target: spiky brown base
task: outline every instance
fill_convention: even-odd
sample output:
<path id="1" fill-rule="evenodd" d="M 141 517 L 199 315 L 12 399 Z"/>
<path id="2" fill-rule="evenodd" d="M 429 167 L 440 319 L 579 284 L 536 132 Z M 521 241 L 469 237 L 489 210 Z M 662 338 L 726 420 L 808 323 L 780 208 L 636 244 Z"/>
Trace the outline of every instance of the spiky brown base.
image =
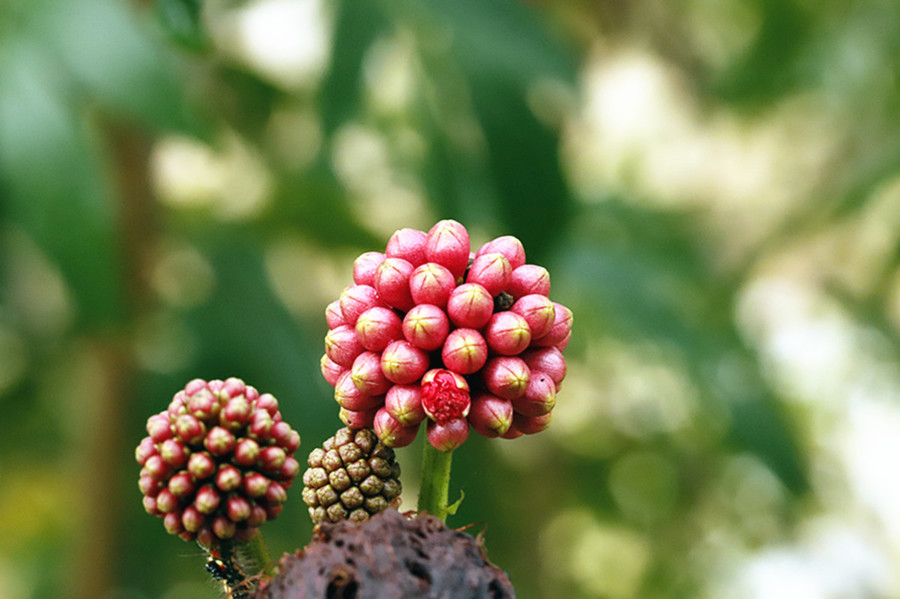
<path id="1" fill-rule="evenodd" d="M 428 515 L 408 518 L 390 508 L 361 523 L 343 522 L 319 525 L 310 544 L 293 555 L 285 555 L 280 562 L 279 574 L 257 594 L 257 599 L 305 599 L 331 597 L 346 599 L 403 599 L 407 598 L 488 599 L 515 599 L 515 592 L 506 574 L 488 561 L 478 542 L 469 534 L 447 528 L 439 519 Z"/>

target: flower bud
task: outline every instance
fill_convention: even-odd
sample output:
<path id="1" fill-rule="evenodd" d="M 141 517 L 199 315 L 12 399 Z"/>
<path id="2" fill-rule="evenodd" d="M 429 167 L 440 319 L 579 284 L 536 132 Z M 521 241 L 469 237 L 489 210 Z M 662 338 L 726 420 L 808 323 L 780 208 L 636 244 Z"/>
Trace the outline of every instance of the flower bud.
<path id="1" fill-rule="evenodd" d="M 340 298 L 327 304 L 325 312 L 326 320 L 329 329 L 335 328 L 343 324 L 347 324 L 340 307 Z"/>
<path id="2" fill-rule="evenodd" d="M 265 496 L 270 480 L 262 474 L 257 472 L 249 472 L 244 477 L 243 484 L 244 492 L 248 497 L 256 499 Z"/>
<path id="3" fill-rule="evenodd" d="M 439 264 L 430 262 L 418 266 L 412 273 L 409 280 L 411 296 L 415 304 L 431 304 L 441 308 L 445 307 L 451 293 L 456 286 L 456 280 L 453 274 L 445 267 Z"/>
<path id="4" fill-rule="evenodd" d="M 454 277 L 461 278 L 468 265 L 470 246 L 470 241 L 468 232 L 462 224 L 454 220 L 447 219 L 438 222 L 428 231 L 425 248 L 425 256 L 429 262 L 435 262 L 444 266 L 450 270 Z"/>
<path id="5" fill-rule="evenodd" d="M 458 328 L 449 333 L 443 345 L 441 354 L 444 365 L 449 369 L 460 374 L 472 374 L 484 366 L 488 355 L 488 347 L 482 335 L 476 330 L 468 328 Z"/>
<path id="6" fill-rule="evenodd" d="M 236 534 L 236 523 L 223 516 L 218 516 L 213 519 L 212 529 L 215 535 L 220 539 L 231 539 Z"/>
<path id="7" fill-rule="evenodd" d="M 359 411 L 353 411 L 345 408 L 341 408 L 338 415 L 342 422 L 351 429 L 358 430 L 372 428 L 374 421 L 375 413 L 377 412 L 377 408 Z"/>
<path id="8" fill-rule="evenodd" d="M 497 354 L 507 356 L 516 356 L 527 348 L 532 338 L 530 329 L 525 318 L 512 311 L 494 313 L 485 328 L 485 340 L 491 351 Z"/>
<path id="9" fill-rule="evenodd" d="M 494 299 L 483 286 L 473 283 L 465 283 L 455 288 L 450 295 L 447 305 L 447 313 L 452 323 L 459 327 L 478 329 L 486 325 L 494 311 Z"/>
<path id="10" fill-rule="evenodd" d="M 454 419 L 442 423 L 429 420 L 427 427 L 427 441 L 437 450 L 443 452 L 448 452 L 452 451 L 463 444 L 468 437 L 468 423 L 465 418 Z"/>
<path id="11" fill-rule="evenodd" d="M 378 267 L 385 258 L 385 254 L 375 251 L 370 251 L 362 254 L 355 259 L 353 267 L 353 279 L 356 284 L 374 286 L 374 274 Z"/>
<path id="12" fill-rule="evenodd" d="M 535 294 L 549 296 L 550 290 L 550 279 L 549 272 L 541 266 L 529 264 L 525 264 L 512 271 L 507 291 L 516 299 L 523 297 L 530 294 Z"/>
<path id="13" fill-rule="evenodd" d="M 432 351 L 442 346 L 449 332 L 450 324 L 446 313 L 437 306 L 425 303 L 414 306 L 405 316 L 402 322 L 402 332 L 405 339 L 417 347 L 426 351 Z"/>
<path id="14" fill-rule="evenodd" d="M 421 231 L 409 228 L 403 228 L 395 232 L 386 244 L 385 256 L 389 258 L 401 258 L 407 261 L 415 267 L 425 263 L 425 248 L 427 237 L 425 233 Z"/>
<path id="15" fill-rule="evenodd" d="M 496 252 L 505 256 L 509 262 L 512 269 L 524 265 L 526 260 L 524 248 L 520 240 L 514 236 L 506 235 L 494 239 L 484 244 L 476 253 L 476 259 L 482 255 Z"/>
<path id="16" fill-rule="evenodd" d="M 220 467 L 217 472 L 215 477 L 216 487 L 225 492 L 229 492 L 239 488 L 241 485 L 243 477 L 240 470 L 229 464 L 225 464 Z"/>
<path id="17" fill-rule="evenodd" d="M 567 363 L 561 351 L 555 347 L 531 349 L 523 353 L 521 357 L 526 363 L 531 371 L 540 371 L 547 374 L 555 384 L 558 390 L 567 373 Z"/>
<path id="18" fill-rule="evenodd" d="M 392 310 L 384 307 L 377 306 L 369 309 L 362 313 L 357 320 L 355 330 L 360 344 L 367 350 L 381 352 L 390 342 L 401 338 L 402 334 L 400 317 Z"/>
<path id="19" fill-rule="evenodd" d="M 356 385 L 352 376 L 352 371 L 349 371 L 340 377 L 334 389 L 334 397 L 336 402 L 343 408 L 348 410 L 357 411 L 367 410 L 379 407 L 384 399 L 379 396 L 372 396 L 364 394 Z"/>
<path id="20" fill-rule="evenodd" d="M 513 407 L 511 401 L 486 392 L 479 392 L 472 396 L 470 412 L 468 416 L 469 423 L 475 431 L 487 437 L 496 437 L 505 433 L 509 428 L 513 419 Z"/>
<path id="21" fill-rule="evenodd" d="M 232 496 L 227 500 L 226 507 L 226 511 L 228 518 L 234 522 L 240 522 L 248 519 L 251 512 L 251 506 L 248 500 L 240 496 Z"/>
<path id="22" fill-rule="evenodd" d="M 386 258 L 376 270 L 373 283 L 382 300 L 390 306 L 404 311 L 408 310 L 414 305 L 409 288 L 409 279 L 415 267 L 409 262 L 401 258 Z"/>
<path id="23" fill-rule="evenodd" d="M 545 296 L 537 294 L 531 294 L 520 297 L 509 310 L 522 316 L 527 322 L 532 334 L 532 339 L 537 339 L 544 336 L 549 333 L 554 323 L 555 317 L 555 304 Z"/>
<path id="24" fill-rule="evenodd" d="M 381 368 L 381 354 L 370 351 L 365 351 L 357 357 L 350 371 L 350 376 L 357 389 L 363 394 L 371 397 L 385 394 L 393 384 L 385 376 Z M 342 406 L 351 409 L 361 409 L 348 406 L 339 401 Z M 336 382 L 335 388 L 339 387 Z"/>
<path id="25" fill-rule="evenodd" d="M 495 296 L 504 291 L 510 283 L 512 270 L 509 260 L 503 255 L 499 253 L 485 253 L 476 257 L 470 267 L 465 282 L 481 284 L 491 296 Z"/>
<path id="26" fill-rule="evenodd" d="M 279 472 L 284 464 L 287 457 L 284 450 L 280 447 L 274 446 L 264 447 L 260 452 L 259 461 L 261 470 L 266 473 L 275 473 Z"/>
<path id="27" fill-rule="evenodd" d="M 152 416 L 147 420 L 146 429 L 154 443 L 160 443 L 172 437 L 171 425 L 168 418 L 167 414 L 164 412 Z"/>
<path id="28" fill-rule="evenodd" d="M 516 412 L 525 416 L 534 417 L 541 416 L 551 411 L 556 403 L 556 386 L 548 375 L 539 371 L 532 370 L 526 390 L 522 396 L 512 400 L 513 407 Z"/>
<path id="29" fill-rule="evenodd" d="M 156 496 L 156 507 L 157 511 L 163 514 L 171 513 L 178 509 L 179 504 L 178 499 L 168 488 L 164 488 Z"/>
<path id="30" fill-rule="evenodd" d="M 181 467 L 187 462 L 188 456 L 188 452 L 185 447 L 184 444 L 174 439 L 167 439 L 160 444 L 159 454 L 163 461 L 169 466 L 176 469 Z"/>
<path id="31" fill-rule="evenodd" d="M 513 419 L 513 426 L 515 430 L 522 434 L 531 435 L 542 431 L 549 427 L 552 419 L 552 410 L 543 415 L 531 417 L 515 412 Z"/>
<path id="32" fill-rule="evenodd" d="M 235 439 L 233 434 L 229 430 L 219 426 L 211 428 L 207 434 L 204 441 L 204 445 L 211 455 L 221 456 L 231 452 L 235 444 Z"/>
<path id="33" fill-rule="evenodd" d="M 397 421 L 404 427 L 414 427 L 427 417 L 422 404 L 422 394 L 420 385 L 395 385 L 390 388 L 385 396 L 384 409 Z"/>
<path id="34" fill-rule="evenodd" d="M 259 441 L 268 439 L 270 435 L 271 429 L 274 423 L 270 414 L 264 410 L 256 410 L 251 416 L 247 428 L 248 436 Z"/>
<path id="35" fill-rule="evenodd" d="M 418 431 L 418 426 L 405 426 L 392 417 L 385 408 L 381 408 L 376 413 L 373 424 L 374 431 L 380 440 L 387 446 L 393 448 L 404 447 L 412 443 L 415 438 Z"/>
<path id="36" fill-rule="evenodd" d="M 184 529 L 190 532 L 196 533 L 206 522 L 206 516 L 191 504 L 183 510 L 181 518 Z"/>
<path id="37" fill-rule="evenodd" d="M 196 509 L 200 512 L 207 515 L 212 514 L 218 508 L 220 501 L 220 496 L 213 486 L 205 485 L 198 490 L 193 504 Z"/>
<path id="38" fill-rule="evenodd" d="M 165 462 L 161 456 L 157 454 L 149 457 L 145 462 L 144 467 L 149 474 L 158 480 L 164 479 L 170 473 L 170 467 Z"/>
<path id="39" fill-rule="evenodd" d="M 236 443 L 234 449 L 234 460 L 238 465 L 247 467 L 255 464 L 258 458 L 260 450 L 259 444 L 255 440 L 248 438 L 241 438 Z"/>
<path id="40" fill-rule="evenodd" d="M 381 365 L 384 375 L 391 381 L 397 384 L 409 384 L 419 380 L 428 368 L 429 362 L 428 355 L 422 350 L 405 340 L 397 340 L 388 345 L 382 353 L 381 360 Z"/>
<path id="41" fill-rule="evenodd" d="M 383 306 L 383 303 L 378 293 L 374 287 L 367 285 L 350 285 L 344 289 L 340 296 L 340 300 L 341 310 L 344 317 L 345 323 L 351 326 L 355 326 L 359 316 L 368 309 L 378 306 Z"/>
<path id="42" fill-rule="evenodd" d="M 170 512 L 165 514 L 164 521 L 164 527 L 169 534 L 176 535 L 181 534 L 184 530 L 181 520 L 182 513 L 178 512 Z"/>
<path id="43" fill-rule="evenodd" d="M 176 419 L 175 424 L 175 429 L 178 436 L 185 443 L 192 445 L 200 443 L 206 433 L 206 428 L 204 424 L 194 416 L 189 414 L 183 414 Z"/>
<path id="44" fill-rule="evenodd" d="M 350 368 L 354 359 L 364 350 L 357 336 L 355 328 L 345 324 L 332 329 L 326 334 L 325 341 L 325 351 L 327 356 L 335 363 L 345 368 Z"/>
<path id="45" fill-rule="evenodd" d="M 535 340 L 532 345 L 538 347 L 548 347 L 557 345 L 565 339 L 571 330 L 573 319 L 572 311 L 564 305 L 554 302 L 555 314 L 554 321 L 548 333 L 539 339 Z"/>
<path id="46" fill-rule="evenodd" d="M 334 362 L 325 354 L 320 358 L 320 365 L 322 374 L 325 379 L 331 386 L 335 385 L 339 376 L 347 369 Z"/>
<path id="47" fill-rule="evenodd" d="M 486 363 L 483 372 L 483 380 L 488 390 L 495 395 L 511 400 L 524 394 L 530 377 L 530 372 L 524 361 L 517 357 L 502 357 L 493 358 Z"/>
<path id="48" fill-rule="evenodd" d="M 169 481 L 167 489 L 177 498 L 180 499 L 189 496 L 196 488 L 192 478 L 189 473 L 183 471 L 173 476 Z"/>
<path id="49" fill-rule="evenodd" d="M 228 401 L 221 410 L 219 416 L 220 425 L 230 430 L 236 430 L 246 425 L 252 411 L 251 403 L 242 395 L 237 395 Z"/>
<path id="50" fill-rule="evenodd" d="M 423 376 L 421 385 L 422 407 L 429 418 L 434 421 L 442 423 L 467 417 L 470 407 L 469 387 L 466 379 L 455 372 L 444 369 L 432 369 Z"/>
<path id="51" fill-rule="evenodd" d="M 215 472 L 216 464 L 209 454 L 202 452 L 192 453 L 188 460 L 188 471 L 195 479 L 200 480 L 206 479 Z"/>
<path id="52" fill-rule="evenodd" d="M 143 466 L 149 457 L 158 453 L 155 443 L 152 438 L 148 436 L 149 437 L 144 437 L 138 446 L 135 451 L 135 458 L 139 465 Z"/>

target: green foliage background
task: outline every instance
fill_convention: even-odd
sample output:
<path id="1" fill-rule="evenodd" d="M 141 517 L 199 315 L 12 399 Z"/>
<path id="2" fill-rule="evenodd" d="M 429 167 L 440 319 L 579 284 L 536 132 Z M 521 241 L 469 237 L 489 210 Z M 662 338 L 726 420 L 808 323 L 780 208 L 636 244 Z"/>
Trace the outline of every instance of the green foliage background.
<path id="1" fill-rule="evenodd" d="M 843 365 L 877 364 L 893 375 L 900 347 L 897 304 L 898 232 L 900 4 L 884 0 L 860 3 L 753 0 L 588 1 L 438 0 L 322 1 L 325 56 L 310 72 L 280 74 L 249 60 L 231 24 L 252 4 L 235 1 L 0 0 L 0 595 L 11 599 L 57 597 L 217 597 L 218 590 L 203 574 L 201 552 L 171 536 L 141 509 L 133 449 L 143 434 L 143 422 L 190 379 L 236 376 L 275 395 L 309 451 L 340 426 L 330 390 L 319 374 L 325 306 L 350 281 L 353 257 L 382 247 L 393 230 L 453 217 L 468 225 L 476 242 L 511 233 L 523 240 L 530 261 L 550 268 L 554 298 L 574 309 L 576 325 L 554 426 L 545 434 L 510 442 L 472 439 L 455 454 L 453 492 L 467 496 L 451 524 L 483 523 L 490 557 L 510 573 L 520 597 L 693 597 L 714 594 L 752 555 L 800 538 L 804 522 L 854 500 L 843 475 L 822 476 L 839 462 L 827 443 L 842 410 L 809 392 L 811 374 L 772 349 L 761 323 L 780 306 L 752 304 L 758 283 L 776 275 L 792 280 L 799 295 L 839 316 L 844 335 L 856 339 Z M 649 98 L 675 111 L 634 116 L 627 101 L 592 122 L 591 105 L 634 81 L 606 77 L 629 63 L 663 87 Z M 296 487 L 282 517 L 264 529 L 275 556 L 306 544 L 311 529 Z M 735 169 L 688 159 L 699 142 L 686 131 L 728 132 L 722 148 L 740 148 Z M 640 146 L 616 145 L 616 125 L 648 121 Z M 409 488 L 415 490 L 419 443 L 400 452 Z M 310 24 L 297 22 L 297 36 L 308 35 Z M 789 359 L 816 350 L 803 345 Z"/>

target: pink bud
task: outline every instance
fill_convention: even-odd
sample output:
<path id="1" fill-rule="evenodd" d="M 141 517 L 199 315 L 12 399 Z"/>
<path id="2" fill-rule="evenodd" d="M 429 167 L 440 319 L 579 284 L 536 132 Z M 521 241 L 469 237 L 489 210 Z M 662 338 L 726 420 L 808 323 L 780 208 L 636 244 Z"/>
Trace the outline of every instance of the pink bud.
<path id="1" fill-rule="evenodd" d="M 468 437 L 468 423 L 465 418 L 461 418 L 441 423 L 429 420 L 427 426 L 427 438 L 429 443 L 436 449 L 443 452 L 450 452 L 462 445 Z"/>
<path id="2" fill-rule="evenodd" d="M 553 346 L 561 351 L 565 351 L 565 350 L 569 343 L 571 338 L 571 329 L 563 339 L 563 340 L 557 343 Z"/>
<path id="3" fill-rule="evenodd" d="M 561 351 L 555 347 L 531 349 L 523 353 L 521 357 L 532 371 L 540 371 L 547 374 L 558 388 L 565 377 L 567 372 L 567 363 Z"/>
<path id="4" fill-rule="evenodd" d="M 234 462 L 242 466 L 253 466 L 258 458 L 260 450 L 259 444 L 255 440 L 247 438 L 242 438 L 236 442 L 234 450 Z"/>
<path id="5" fill-rule="evenodd" d="M 472 403 L 468 419 L 470 424 L 474 430 L 487 437 L 496 437 L 505 433 L 513 421 L 513 404 L 508 400 L 486 392 L 478 392 L 472 398 Z"/>
<path id="6" fill-rule="evenodd" d="M 221 410 L 219 416 L 219 421 L 221 425 L 231 430 L 235 430 L 244 426 L 248 422 L 252 409 L 249 401 L 243 395 L 239 395 L 229 400 Z"/>
<path id="7" fill-rule="evenodd" d="M 385 376 L 381 368 L 381 354 L 370 351 L 366 351 L 359 355 L 354 362 L 350 372 L 352 380 L 356 387 L 362 394 L 370 396 L 384 395 L 393 384 Z M 359 408 L 353 408 L 341 405 L 350 409 L 361 409 Z"/>
<path id="8" fill-rule="evenodd" d="M 206 516 L 193 506 L 188 506 L 183 510 L 181 520 L 185 530 L 192 532 L 196 532 L 206 523 Z"/>
<path id="9" fill-rule="evenodd" d="M 145 462 L 144 469 L 152 476 L 158 480 L 163 480 L 169 473 L 171 469 L 165 462 L 161 456 L 157 454 L 149 457 Z"/>
<path id="10" fill-rule="evenodd" d="M 256 410 L 251 415 L 247 430 L 250 437 L 258 441 L 263 441 L 268 440 L 274 422 L 270 414 L 264 410 Z"/>
<path id="11" fill-rule="evenodd" d="M 301 443 L 301 439 L 299 434 L 296 430 L 292 430 L 289 437 L 286 441 L 282 446 L 289 455 L 293 454 L 299 447 Z"/>
<path id="12" fill-rule="evenodd" d="M 199 529 L 196 534 L 196 540 L 198 544 L 205 548 L 212 548 L 217 541 L 217 539 L 210 525 L 205 525 Z"/>
<path id="13" fill-rule="evenodd" d="M 418 266 L 410 276 L 409 285 L 412 298 L 416 304 L 431 304 L 443 309 L 446 305 L 450 294 L 456 286 L 456 280 L 450 270 L 439 264 L 430 262 Z"/>
<path id="14" fill-rule="evenodd" d="M 348 427 L 355 430 L 367 429 L 372 427 L 374 423 L 374 419 L 377 409 L 372 409 L 361 411 L 354 411 L 343 408 L 341 408 L 338 415 L 342 422 Z"/>
<path id="15" fill-rule="evenodd" d="M 534 341 L 533 345 L 537 347 L 547 347 L 554 346 L 565 340 L 566 336 L 570 333 L 573 321 L 573 315 L 570 309 L 563 305 L 554 302 L 555 316 L 553 324 L 549 332 L 539 339 Z"/>
<path id="16" fill-rule="evenodd" d="M 288 423 L 283 421 L 278 421 L 273 425 L 270 436 L 274 440 L 276 444 L 283 448 L 288 442 L 293 431 Z"/>
<path id="17" fill-rule="evenodd" d="M 440 264 L 448 268 L 455 277 L 461 278 L 467 268 L 470 250 L 470 241 L 468 232 L 462 224 L 454 220 L 440 220 L 428 231 L 425 249 L 425 254 L 428 261 Z"/>
<path id="18" fill-rule="evenodd" d="M 176 474 L 169 480 L 168 487 L 169 490 L 175 497 L 180 498 L 186 497 L 194 491 L 195 486 L 191 476 L 188 472 L 183 471 Z"/>
<path id="19" fill-rule="evenodd" d="M 382 353 L 381 360 L 382 371 L 389 380 L 397 384 L 410 384 L 420 379 L 427 369 L 429 364 L 428 355 L 422 350 L 405 340 L 397 340 L 388 345 Z"/>
<path id="20" fill-rule="evenodd" d="M 181 534 L 184 530 L 181 521 L 182 514 L 179 512 L 170 512 L 165 515 L 164 520 L 164 526 L 168 533 L 174 535 Z"/>
<path id="21" fill-rule="evenodd" d="M 461 375 L 446 369 L 432 369 L 423 376 L 421 385 L 422 395 L 422 407 L 429 418 L 434 421 L 442 423 L 458 419 L 463 419 L 468 415 L 471 403 L 469 393 L 469 386 L 466 380 Z"/>
<path id="22" fill-rule="evenodd" d="M 477 256 L 471 265 L 466 279 L 467 283 L 476 283 L 483 286 L 492 297 L 506 290 L 511 278 L 512 268 L 508 259 L 500 253 L 487 253 Z"/>
<path id="23" fill-rule="evenodd" d="M 135 460 L 142 466 L 151 455 L 155 455 L 158 453 L 154 442 L 152 438 L 148 436 L 149 437 L 144 437 L 138 446 L 135 451 Z"/>
<path id="24" fill-rule="evenodd" d="M 522 396 L 512 400 L 512 404 L 515 411 L 520 414 L 531 417 L 541 416 L 549 412 L 556 406 L 556 387 L 549 375 L 539 371 L 532 370 L 526 390 Z"/>
<path id="25" fill-rule="evenodd" d="M 189 396 L 187 406 L 191 414 L 202 421 L 208 422 L 217 416 L 220 408 L 219 399 L 214 393 L 207 389 L 202 389 L 195 394 Z"/>
<path id="26" fill-rule="evenodd" d="M 513 270 L 510 279 L 507 291 L 516 299 L 523 297 L 530 294 L 535 294 L 549 296 L 550 290 L 550 279 L 549 272 L 544 268 L 540 266 L 529 264 L 525 264 Z"/>
<path id="27" fill-rule="evenodd" d="M 188 456 L 188 452 L 182 443 L 174 439 L 166 439 L 160 446 L 160 455 L 165 463 L 173 468 L 179 468 L 186 463 Z"/>
<path id="28" fill-rule="evenodd" d="M 266 410 L 273 419 L 278 419 L 278 403 L 276 398 L 272 394 L 266 393 L 259 396 L 255 402 L 254 407 L 259 410 Z"/>
<path id="29" fill-rule="evenodd" d="M 321 357 L 320 363 L 321 371 L 325 379 L 331 386 L 335 385 L 338 378 L 346 369 L 333 361 L 326 354 Z"/>
<path id="30" fill-rule="evenodd" d="M 278 474 L 279 477 L 283 485 L 287 488 L 292 483 L 294 479 L 299 473 L 300 469 L 300 465 L 299 461 L 292 457 L 287 457 Z"/>
<path id="31" fill-rule="evenodd" d="M 233 537 L 236 531 L 236 524 L 224 516 L 218 516 L 213 519 L 212 529 L 215 535 L 220 539 L 229 539 Z"/>
<path id="32" fill-rule="evenodd" d="M 484 338 L 478 331 L 468 328 L 461 328 L 451 331 L 443 345 L 441 354 L 444 365 L 449 369 L 460 374 L 471 374 L 483 367 L 487 359 L 488 353 L 488 348 Z"/>
<path id="33" fill-rule="evenodd" d="M 508 357 L 502 356 L 490 359 L 484 367 L 483 378 L 485 385 L 490 392 L 501 397 L 512 400 L 524 394 L 530 378 L 530 372 L 524 361 L 517 357 Z"/>
<path id="34" fill-rule="evenodd" d="M 375 396 L 367 395 L 360 390 L 355 383 L 352 377 L 352 371 L 348 371 L 341 376 L 335 386 L 334 395 L 335 401 L 344 409 L 356 411 L 371 409 L 380 406 L 383 400 L 382 396 Z"/>
<path id="35" fill-rule="evenodd" d="M 229 519 L 235 522 L 240 522 L 249 518 L 251 511 L 251 505 L 245 498 L 238 496 L 233 496 L 228 499 L 226 506 L 226 511 Z"/>
<path id="36" fill-rule="evenodd" d="M 204 441 L 204 445 L 211 454 L 217 456 L 225 455 L 233 450 L 235 442 L 235 437 L 229 430 L 218 426 L 211 429 L 207 434 Z"/>
<path id="37" fill-rule="evenodd" d="M 156 497 L 144 496 L 142 499 L 142 503 L 145 510 L 148 514 L 153 515 L 157 515 L 160 513 L 157 507 L 157 502 Z"/>
<path id="38" fill-rule="evenodd" d="M 485 339 L 489 348 L 496 354 L 510 356 L 517 355 L 526 349 L 531 341 L 531 331 L 525 318 L 514 312 L 508 311 L 501 311 L 493 314 L 485 329 Z"/>
<path id="39" fill-rule="evenodd" d="M 247 386 L 242 380 L 236 377 L 229 377 L 225 382 L 224 390 L 228 397 L 233 398 L 244 394 Z"/>
<path id="40" fill-rule="evenodd" d="M 220 501 L 220 496 L 214 487 L 207 485 L 200 488 L 197 492 L 194 502 L 194 507 L 200 512 L 204 514 L 212 514 L 218 508 Z"/>
<path id="41" fill-rule="evenodd" d="M 157 511 L 164 514 L 173 512 L 177 510 L 179 506 L 178 498 L 167 488 L 161 490 L 156 497 L 156 507 Z"/>
<path id="42" fill-rule="evenodd" d="M 518 432 L 528 435 L 535 434 L 544 430 L 549 427 L 552 419 L 552 411 L 543 415 L 531 417 L 523 415 L 519 413 L 514 413 L 513 426 Z"/>
<path id="43" fill-rule="evenodd" d="M 510 309 L 510 311 L 520 315 L 524 318 L 528 324 L 532 334 L 532 339 L 537 339 L 549 333 L 555 318 L 555 304 L 545 296 L 537 294 L 530 294 L 521 297 L 516 301 Z"/>
<path id="44" fill-rule="evenodd" d="M 172 432 L 171 427 L 167 413 L 163 412 L 152 416 L 148 419 L 146 426 L 147 432 L 155 443 L 160 443 L 172 437 Z"/>
<path id="45" fill-rule="evenodd" d="M 401 258 L 386 258 L 378 268 L 375 273 L 373 284 L 383 301 L 392 307 L 405 311 L 409 309 L 414 305 L 409 288 L 409 279 L 415 267 L 409 262 Z"/>
<path id="46" fill-rule="evenodd" d="M 148 496 L 155 497 L 162 488 L 162 484 L 159 480 L 148 473 L 139 477 L 139 488 L 142 494 Z"/>
<path id="47" fill-rule="evenodd" d="M 346 321 L 340 307 L 340 299 L 336 299 L 328 304 L 325 311 L 326 321 L 329 329 L 332 329 L 346 323 Z"/>
<path id="48" fill-rule="evenodd" d="M 355 328 L 359 342 L 366 350 L 381 352 L 390 342 L 401 338 L 402 334 L 400 317 L 392 310 L 388 308 L 375 306 L 362 313 L 357 320 Z"/>
<path id="49" fill-rule="evenodd" d="M 493 239 L 482 246 L 476 253 L 476 258 L 482 255 L 496 252 L 505 256 L 513 269 L 517 268 L 525 263 L 525 253 L 523 245 L 519 239 L 511 235 L 507 235 Z"/>
<path id="50" fill-rule="evenodd" d="M 175 429 L 178 436 L 182 441 L 191 445 L 199 444 L 205 435 L 206 431 L 205 425 L 192 415 L 185 414 L 178 417 L 175 423 Z"/>
<path id="51" fill-rule="evenodd" d="M 417 425 L 427 417 L 422 404 L 421 386 L 417 385 L 394 385 L 388 391 L 385 397 L 384 408 L 391 416 L 403 426 L 408 427 Z"/>
<path id="52" fill-rule="evenodd" d="M 204 452 L 193 453 L 189 458 L 187 469 L 194 478 L 200 480 L 205 479 L 212 475 L 215 470 L 216 466 L 215 462 L 210 455 Z"/>
<path id="53" fill-rule="evenodd" d="M 350 368 L 353 361 L 364 349 L 359 340 L 356 333 L 355 328 L 348 325 L 341 325 L 327 332 L 325 339 L 325 351 L 327 356 L 335 363 L 345 368 Z"/>
<path id="54" fill-rule="evenodd" d="M 259 527 L 267 521 L 267 514 L 265 508 L 262 506 L 257 504 L 252 506 L 249 518 L 247 520 L 247 525 L 251 527 Z"/>
<path id="55" fill-rule="evenodd" d="M 287 494 L 283 486 L 277 482 L 271 481 L 266 492 L 266 502 L 272 505 L 279 505 L 284 503 L 287 499 Z"/>
<path id="56" fill-rule="evenodd" d="M 437 306 L 429 304 L 419 304 L 411 309 L 405 316 L 402 322 L 402 332 L 407 341 L 419 348 L 428 351 L 434 350 L 442 346 L 449 332 L 450 324 L 446 313 Z"/>
<path id="57" fill-rule="evenodd" d="M 412 443 L 415 438 L 418 431 L 418 426 L 405 426 L 392 417 L 390 413 L 384 408 L 380 408 L 376 413 L 373 424 L 373 429 L 380 440 L 387 446 L 393 448 L 404 447 Z"/>
<path id="58" fill-rule="evenodd" d="M 388 241 L 385 252 L 385 256 L 389 258 L 401 258 L 411 263 L 414 267 L 425 263 L 425 246 L 427 238 L 426 234 L 421 231 L 409 228 L 403 228 L 395 232 Z"/>
<path id="59" fill-rule="evenodd" d="M 353 279 L 356 284 L 374 286 L 374 274 L 379 265 L 384 261 L 385 257 L 383 253 L 375 251 L 370 251 L 362 254 L 354 260 L 353 273 Z"/>
<path id="60" fill-rule="evenodd" d="M 465 283 L 455 288 L 448 299 L 447 312 L 450 319 L 456 326 L 477 329 L 486 325 L 494 309 L 494 299 L 482 285 L 471 283 Z"/>
<path id="61" fill-rule="evenodd" d="M 251 498 L 259 498 L 265 496 L 270 480 L 263 475 L 257 472 L 250 472 L 244 476 L 243 486 L 245 494 Z"/>
<path id="62" fill-rule="evenodd" d="M 515 414 L 514 412 L 513 422 L 510 426 L 505 433 L 499 436 L 504 439 L 515 439 L 520 437 L 524 434 L 522 432 L 515 428 Z"/>
<path id="63" fill-rule="evenodd" d="M 240 470 L 229 464 L 225 464 L 220 467 L 216 474 L 215 481 L 217 487 L 225 492 L 229 492 L 235 490 L 240 487 L 243 478 Z"/>
<path id="64" fill-rule="evenodd" d="M 355 325 L 359 316 L 368 309 L 377 306 L 383 306 L 383 303 L 378 293 L 374 287 L 366 285 L 350 285 L 343 290 L 340 297 L 340 304 L 342 313 L 346 324 L 353 326 Z"/>
<path id="65" fill-rule="evenodd" d="M 188 382 L 184 389 L 184 393 L 189 396 L 193 395 L 203 389 L 206 389 L 208 385 L 206 381 L 202 379 L 197 378 Z"/>
<path id="66" fill-rule="evenodd" d="M 261 470 L 268 473 L 275 473 L 280 471 L 285 462 L 287 456 L 285 452 L 281 447 L 274 446 L 270 446 L 262 449 L 259 456 L 259 462 Z"/>

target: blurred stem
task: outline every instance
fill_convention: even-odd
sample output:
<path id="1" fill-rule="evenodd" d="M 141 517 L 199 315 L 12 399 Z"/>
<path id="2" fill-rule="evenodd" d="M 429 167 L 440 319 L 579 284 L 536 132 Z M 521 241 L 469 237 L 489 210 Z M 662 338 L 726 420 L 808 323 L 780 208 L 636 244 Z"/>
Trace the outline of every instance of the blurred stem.
<path id="1" fill-rule="evenodd" d="M 448 502 L 452 452 L 442 452 L 436 449 L 426 440 L 424 443 L 422 475 L 418 499 L 418 511 L 424 511 L 437 517 L 445 523 L 449 510 Z"/>
<path id="2" fill-rule="evenodd" d="M 257 530 L 256 534 L 254 534 L 246 544 L 244 550 L 245 554 L 251 561 L 251 563 L 258 565 L 262 573 L 270 577 L 274 577 L 275 573 L 275 569 L 265 542 L 262 532 Z"/>

